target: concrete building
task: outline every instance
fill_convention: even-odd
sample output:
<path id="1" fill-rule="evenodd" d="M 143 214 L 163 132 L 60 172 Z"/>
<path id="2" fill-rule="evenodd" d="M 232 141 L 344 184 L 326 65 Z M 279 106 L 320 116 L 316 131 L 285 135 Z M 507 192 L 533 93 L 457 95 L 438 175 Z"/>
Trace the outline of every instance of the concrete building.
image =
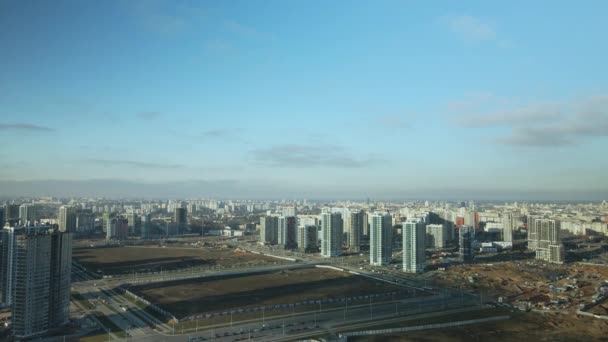
<path id="1" fill-rule="evenodd" d="M 92 232 L 95 228 L 95 216 L 91 210 L 87 209 L 88 210 L 80 210 L 76 212 L 76 231 L 80 233 Z"/>
<path id="2" fill-rule="evenodd" d="M 2 226 L 2 228 L 7 221 L 9 225 L 13 225 L 18 224 L 19 218 L 19 205 L 13 204 L 5 204 L 4 207 L 4 221 L 0 222 L 0 226 Z"/>
<path id="3" fill-rule="evenodd" d="M 59 208 L 58 219 L 58 223 L 59 231 L 66 232 L 74 232 L 76 229 L 76 216 L 75 209 L 69 206 L 62 206 Z"/>
<path id="4" fill-rule="evenodd" d="M 286 227 L 285 232 L 284 249 L 297 249 L 297 220 L 295 216 L 290 216 L 286 218 Z"/>
<path id="5" fill-rule="evenodd" d="M 449 237 L 446 229 L 445 225 L 441 224 L 430 224 L 426 226 L 426 246 L 434 248 L 444 248 Z"/>
<path id="6" fill-rule="evenodd" d="M 512 212 L 505 212 L 503 215 L 503 241 L 508 242 L 512 242 L 512 236 L 514 228 L 515 228 L 516 222 L 514 215 Z"/>
<path id="7" fill-rule="evenodd" d="M 128 223 L 128 231 L 129 235 L 134 235 L 137 227 L 137 221 L 138 217 L 137 216 L 134 212 L 131 212 L 126 214 L 126 218 Z"/>
<path id="8" fill-rule="evenodd" d="M 284 216 L 278 216 L 277 221 L 277 243 L 279 246 L 284 247 L 286 242 L 286 238 L 287 232 L 286 234 L 287 218 Z"/>
<path id="9" fill-rule="evenodd" d="M 318 244 L 317 246 L 318 237 L 318 229 L 316 225 L 309 225 L 305 226 L 301 225 L 298 228 L 298 232 L 297 241 L 298 249 L 303 252 L 313 252 L 318 250 Z"/>
<path id="10" fill-rule="evenodd" d="M 30 225 L 34 225 L 35 222 L 37 218 L 36 208 L 34 205 L 26 204 L 22 204 L 19 208 L 19 224 L 22 226 Z"/>
<path id="11" fill-rule="evenodd" d="M 5 227 L 2 231 L 2 252 L 0 282 L 2 303 L 10 307 L 12 312 L 12 333 L 17 338 L 29 338 L 43 334 L 50 330 L 61 326 L 69 321 L 70 286 L 72 233 L 60 232 L 46 227 Z"/>
<path id="12" fill-rule="evenodd" d="M 560 238 L 560 221 L 556 220 L 540 218 L 532 216 L 528 218 L 528 249 L 535 251 L 536 259 L 546 261 L 552 263 L 561 264 L 565 262 L 565 250 Z"/>
<path id="13" fill-rule="evenodd" d="M 388 214 L 383 214 L 375 213 L 371 215 L 370 234 L 370 264 L 376 266 L 389 265 L 392 258 L 392 217 Z"/>
<path id="14" fill-rule="evenodd" d="M 365 211 L 361 210 L 356 212 L 349 212 L 350 229 L 348 233 L 348 251 L 354 253 L 358 253 L 360 250 L 362 236 L 367 229 L 367 216 Z"/>
<path id="15" fill-rule="evenodd" d="M 117 218 L 110 219 L 106 222 L 103 223 L 106 224 L 106 239 L 108 240 L 112 239 L 123 240 L 127 238 L 128 234 L 128 223 L 127 219 L 120 217 L 115 217 Z"/>
<path id="16" fill-rule="evenodd" d="M 141 238 L 145 239 L 150 238 L 152 221 L 151 223 L 151 214 L 147 213 L 146 213 L 141 216 Z"/>
<path id="17" fill-rule="evenodd" d="M 278 242 L 278 216 L 274 216 L 270 215 L 271 216 L 264 216 L 260 218 L 260 242 L 264 244 L 276 245 Z"/>
<path id="18" fill-rule="evenodd" d="M 464 225 L 460 227 L 459 234 L 459 253 L 460 261 L 464 263 L 473 263 L 474 257 L 472 245 L 474 237 L 474 227 Z"/>
<path id="19" fill-rule="evenodd" d="M 414 273 L 423 272 L 425 267 L 425 243 L 426 231 L 424 221 L 417 219 L 409 219 L 403 223 L 402 234 L 403 262 L 403 272 Z"/>
<path id="20" fill-rule="evenodd" d="M 321 230 L 321 256 L 326 258 L 340 256 L 341 254 L 343 227 L 343 221 L 341 213 L 330 213 L 326 212 L 321 214 L 320 218 Z"/>
<path id="21" fill-rule="evenodd" d="M 182 207 L 176 207 L 174 213 L 174 222 L 176 225 L 177 230 L 177 234 L 181 234 L 184 233 L 187 227 L 187 213 L 186 208 Z"/>

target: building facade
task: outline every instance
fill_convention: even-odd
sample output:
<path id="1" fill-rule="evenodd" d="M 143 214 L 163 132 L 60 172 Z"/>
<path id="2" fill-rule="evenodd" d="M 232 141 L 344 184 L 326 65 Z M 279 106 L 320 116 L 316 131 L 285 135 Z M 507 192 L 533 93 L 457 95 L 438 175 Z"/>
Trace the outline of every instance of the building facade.
<path id="1" fill-rule="evenodd" d="M 336 257 L 341 255 L 343 228 L 343 221 L 341 213 L 330 213 L 326 212 L 321 214 L 320 218 L 321 226 L 321 256 L 327 258 L 332 257 Z"/>
<path id="2" fill-rule="evenodd" d="M 408 219 L 403 225 L 402 231 L 403 265 L 403 272 L 416 273 L 423 272 L 425 267 L 425 239 L 426 231 L 424 222 L 419 219 Z"/>
<path id="3" fill-rule="evenodd" d="M 392 217 L 388 214 L 383 214 L 375 213 L 371 215 L 370 223 L 370 264 L 376 266 L 389 265 L 392 258 Z"/>
<path id="4" fill-rule="evenodd" d="M 18 338 L 27 338 L 39 335 L 69 322 L 71 259 L 72 234 L 67 232 L 60 232 L 47 227 L 5 227 L 2 231 L 3 238 L 0 283 L 2 290 L 2 303 L 12 308 L 12 334 Z"/>
<path id="5" fill-rule="evenodd" d="M 546 261 L 552 263 L 561 264 L 565 262 L 565 250 L 560 238 L 560 221 L 556 220 L 533 217 L 528 217 L 528 249 L 535 251 L 536 259 Z"/>
<path id="6" fill-rule="evenodd" d="M 444 224 L 430 224 L 426 226 L 426 246 L 434 248 L 444 248 L 449 237 L 446 228 Z"/>
<path id="7" fill-rule="evenodd" d="M 459 257 L 461 262 L 466 263 L 472 263 L 474 259 L 472 244 L 474 237 L 474 227 L 464 225 L 460 227 L 459 234 Z"/>

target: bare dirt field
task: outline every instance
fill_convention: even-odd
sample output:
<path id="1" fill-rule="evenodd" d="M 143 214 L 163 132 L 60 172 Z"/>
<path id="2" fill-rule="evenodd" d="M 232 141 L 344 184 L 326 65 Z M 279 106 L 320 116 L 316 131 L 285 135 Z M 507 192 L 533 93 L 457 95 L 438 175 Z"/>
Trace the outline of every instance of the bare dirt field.
<path id="1" fill-rule="evenodd" d="M 512 316 L 509 320 L 482 323 L 453 328 L 426 330 L 412 332 L 355 338 L 354 341 L 417 341 L 432 342 L 481 341 L 598 341 L 605 340 L 608 332 L 608 321 L 579 316 L 550 313 L 544 314 L 532 312 L 523 313 L 518 311 L 512 312 L 508 311 L 501 314 Z M 457 317 L 452 321 L 459 321 Z M 436 322 L 424 322 L 424 324 Z"/>
<path id="2" fill-rule="evenodd" d="M 347 297 L 391 292 L 405 290 L 401 287 L 338 271 L 318 268 L 302 269 L 255 274 L 208 278 L 151 284 L 133 287 L 131 291 L 138 293 L 151 302 L 172 313 L 179 318 L 195 314 L 226 311 L 231 309 L 293 303 L 310 300 Z"/>
<path id="3" fill-rule="evenodd" d="M 74 248 L 72 258 L 93 272 L 100 270 L 106 275 L 128 274 L 134 272 L 139 272 L 182 269 L 192 267 L 229 266 L 239 264 L 257 264 L 267 262 L 276 262 L 277 259 L 230 248 L 184 248 L 140 247 L 97 247 L 93 248 Z"/>

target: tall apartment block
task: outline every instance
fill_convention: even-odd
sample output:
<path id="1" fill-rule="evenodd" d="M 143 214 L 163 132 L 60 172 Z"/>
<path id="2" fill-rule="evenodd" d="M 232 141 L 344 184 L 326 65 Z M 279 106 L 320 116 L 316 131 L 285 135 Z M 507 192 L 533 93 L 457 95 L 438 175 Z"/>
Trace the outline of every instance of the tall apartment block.
<path id="1" fill-rule="evenodd" d="M 441 224 L 430 224 L 426 226 L 426 246 L 434 248 L 444 248 L 448 239 L 448 233 L 445 225 Z"/>
<path id="2" fill-rule="evenodd" d="M 76 229 L 76 213 L 74 208 L 67 206 L 62 206 L 59 208 L 58 221 L 59 230 L 63 232 L 74 232 Z"/>
<path id="3" fill-rule="evenodd" d="M 266 244 L 276 245 L 278 241 L 278 216 L 264 216 L 260 218 L 260 242 Z"/>
<path id="4" fill-rule="evenodd" d="M 178 235 L 184 233 L 186 228 L 187 228 L 187 212 L 186 208 L 181 207 L 177 207 L 176 209 L 175 207 L 174 217 L 174 221 L 176 225 Z"/>
<path id="5" fill-rule="evenodd" d="M 318 249 L 317 243 L 318 239 L 318 230 L 317 226 L 313 225 L 298 225 L 297 244 L 300 251 L 307 252 L 312 252 Z"/>
<path id="6" fill-rule="evenodd" d="M 2 303 L 12 308 L 12 333 L 17 338 L 28 338 L 40 335 L 69 321 L 70 284 L 72 245 L 72 234 L 68 232 L 61 232 L 45 227 L 5 227 L 2 231 L 2 252 L 0 282 Z"/>
<path id="7" fill-rule="evenodd" d="M 459 230 L 459 253 L 460 261 L 464 263 L 472 263 L 474 259 L 472 244 L 474 237 L 474 228 L 470 226 L 466 226 L 462 225 Z"/>
<path id="8" fill-rule="evenodd" d="M 350 228 L 348 234 L 348 248 L 350 252 L 357 253 L 360 251 L 361 240 L 365 230 L 367 230 L 367 214 L 362 210 L 356 212 L 350 212 L 349 214 Z"/>
<path id="9" fill-rule="evenodd" d="M 414 273 L 423 272 L 425 267 L 425 239 L 426 231 L 424 221 L 417 219 L 408 219 L 403 225 L 402 233 L 403 259 L 403 272 Z"/>
<path id="10" fill-rule="evenodd" d="M 326 258 L 340 256 L 341 254 L 343 227 L 343 221 L 341 213 L 331 213 L 325 212 L 320 215 L 321 229 L 321 256 Z"/>
<path id="11" fill-rule="evenodd" d="M 543 260 L 551 263 L 562 264 L 565 260 L 565 250 L 560 238 L 560 222 L 556 220 L 532 217 L 528 217 L 528 249 L 535 251 L 536 259 Z"/>
<path id="12" fill-rule="evenodd" d="M 370 234 L 370 264 L 376 266 L 388 265 L 390 263 L 392 256 L 392 217 L 388 214 L 383 214 L 375 213 L 371 215 Z"/>

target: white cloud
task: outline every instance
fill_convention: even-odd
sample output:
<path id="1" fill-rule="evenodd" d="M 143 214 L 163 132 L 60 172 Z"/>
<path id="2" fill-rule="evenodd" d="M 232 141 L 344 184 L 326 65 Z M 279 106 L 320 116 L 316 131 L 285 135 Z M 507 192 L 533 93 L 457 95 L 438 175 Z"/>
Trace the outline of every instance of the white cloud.
<path id="1" fill-rule="evenodd" d="M 500 136 L 495 140 L 500 143 L 511 145 L 540 147 L 572 145 L 577 144 L 587 139 L 602 137 L 608 137 L 608 95 L 595 95 L 575 100 L 568 100 L 557 102 L 535 102 L 524 104 L 514 104 L 515 101 L 508 101 L 499 97 L 489 96 L 477 101 L 473 100 L 459 102 L 453 109 L 453 121 L 459 126 L 471 128 L 489 128 L 494 127 L 505 128 L 511 132 L 507 135 Z M 468 108 L 466 112 L 462 110 Z"/>

